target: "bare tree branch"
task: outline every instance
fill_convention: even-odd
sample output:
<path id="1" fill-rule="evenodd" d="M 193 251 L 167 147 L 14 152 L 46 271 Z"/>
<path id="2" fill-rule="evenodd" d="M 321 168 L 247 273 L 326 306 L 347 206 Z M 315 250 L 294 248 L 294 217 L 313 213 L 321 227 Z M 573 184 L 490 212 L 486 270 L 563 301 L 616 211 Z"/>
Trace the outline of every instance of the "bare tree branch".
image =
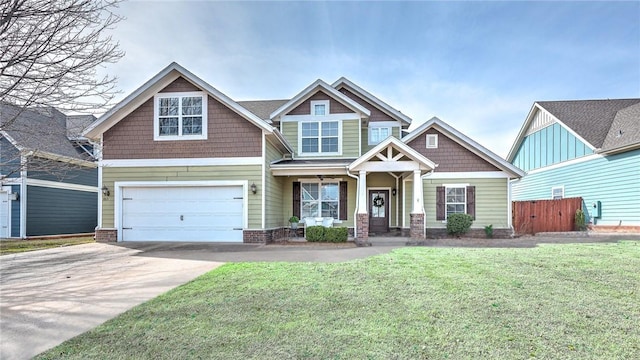
<path id="1" fill-rule="evenodd" d="M 104 111 L 118 93 L 115 87 L 117 79 L 113 76 L 97 77 L 97 69 L 109 63 L 115 63 L 125 54 L 108 33 L 122 18 L 114 13 L 121 0 L 0 0 L 0 133 L 0 141 L 4 141 L 4 146 L 0 146 L 0 177 L 21 171 L 27 165 L 30 171 L 40 171 L 66 173 L 64 162 L 51 155 L 62 155 L 61 159 L 76 157 L 82 160 L 85 154 L 73 154 L 73 145 L 61 143 L 69 140 L 65 132 L 65 114 L 76 113 L 95 113 Z M 9 139 L 18 143 L 19 154 L 9 151 Z M 37 116 L 33 112 L 49 111 L 50 116 Z M 41 159 L 38 161 L 22 161 L 25 156 Z"/>

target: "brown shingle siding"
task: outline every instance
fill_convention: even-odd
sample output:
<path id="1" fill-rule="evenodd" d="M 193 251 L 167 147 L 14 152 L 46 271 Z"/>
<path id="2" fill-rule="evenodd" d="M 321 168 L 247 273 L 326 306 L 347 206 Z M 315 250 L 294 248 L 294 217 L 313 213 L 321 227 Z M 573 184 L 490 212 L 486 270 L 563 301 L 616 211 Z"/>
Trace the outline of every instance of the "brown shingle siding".
<path id="1" fill-rule="evenodd" d="M 361 98 L 347 89 L 342 87 L 339 91 L 359 104 L 368 109 L 371 113 L 369 120 L 370 122 L 383 121 L 392 121 L 395 120 L 377 108 L 367 101 Z"/>
<path id="2" fill-rule="evenodd" d="M 460 172 L 483 171 L 499 171 L 499 169 L 485 160 L 465 148 L 437 130 L 432 128 L 426 131 L 407 144 L 438 165 L 435 172 Z M 426 149 L 426 134 L 438 134 L 438 148 L 434 149 Z"/>
<path id="3" fill-rule="evenodd" d="M 159 92 L 182 92 L 203 91 L 198 88 L 185 79 L 180 77 L 164 88 Z"/>
<path id="4" fill-rule="evenodd" d="M 208 101 L 208 140 L 154 141 L 153 136 L 154 121 L 153 98 L 150 99 L 109 130 L 103 134 L 103 159 L 142 159 L 175 158 L 239 157 L 256 157 L 261 156 L 261 130 L 247 120 L 243 118 L 221 103 L 209 96 Z M 194 90 L 191 84 L 182 79 L 178 79 L 166 88 L 175 91 L 182 89 Z"/>
<path id="5" fill-rule="evenodd" d="M 329 110 L 331 114 L 342 113 L 353 113 L 353 111 L 341 103 L 331 97 L 322 91 L 318 91 L 318 92 L 289 112 L 287 115 L 307 115 L 311 114 L 311 101 L 322 100 L 330 100 Z"/>

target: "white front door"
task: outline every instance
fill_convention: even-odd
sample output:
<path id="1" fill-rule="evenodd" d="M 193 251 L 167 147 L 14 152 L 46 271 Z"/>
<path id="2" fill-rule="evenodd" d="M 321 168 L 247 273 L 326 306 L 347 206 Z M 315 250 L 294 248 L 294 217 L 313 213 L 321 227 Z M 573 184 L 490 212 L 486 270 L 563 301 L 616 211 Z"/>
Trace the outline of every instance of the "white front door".
<path id="1" fill-rule="evenodd" d="M 0 191 L 0 238 L 6 238 L 10 237 L 10 224 L 9 220 L 10 210 L 9 193 L 6 191 Z"/>
<path id="2" fill-rule="evenodd" d="M 193 241 L 216 242 L 242 242 L 243 238 L 244 213 L 243 208 L 243 186 L 177 186 L 173 187 L 122 187 L 122 241 Z"/>

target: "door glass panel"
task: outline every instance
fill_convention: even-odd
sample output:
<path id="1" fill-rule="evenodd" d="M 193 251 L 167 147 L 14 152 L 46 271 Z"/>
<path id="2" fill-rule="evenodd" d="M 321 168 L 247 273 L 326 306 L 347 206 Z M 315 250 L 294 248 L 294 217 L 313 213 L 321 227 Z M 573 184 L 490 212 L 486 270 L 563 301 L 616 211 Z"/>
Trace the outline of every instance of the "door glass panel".
<path id="1" fill-rule="evenodd" d="M 384 193 L 373 192 L 371 195 L 371 217 L 384 218 L 386 215 L 386 194 Z"/>

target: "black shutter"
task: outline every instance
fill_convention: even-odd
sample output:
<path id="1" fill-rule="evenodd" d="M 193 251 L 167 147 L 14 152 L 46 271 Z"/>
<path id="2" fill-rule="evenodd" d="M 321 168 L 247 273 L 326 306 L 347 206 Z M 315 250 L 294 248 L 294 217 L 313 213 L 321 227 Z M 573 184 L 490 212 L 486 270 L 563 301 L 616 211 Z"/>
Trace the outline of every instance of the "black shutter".
<path id="1" fill-rule="evenodd" d="M 477 219 L 476 218 L 475 203 L 475 186 L 467 186 L 466 190 L 467 204 L 467 214 L 471 216 L 472 216 L 473 220 Z"/>
<path id="2" fill-rule="evenodd" d="M 300 219 L 301 201 L 301 186 L 300 182 L 293 182 L 292 185 L 293 190 L 292 203 L 292 214 Z"/>
<path id="3" fill-rule="evenodd" d="M 445 220 L 445 206 L 446 208 L 445 199 L 445 187 L 441 186 L 437 186 L 439 187 L 436 187 L 436 220 Z"/>
<path id="4" fill-rule="evenodd" d="M 341 181 L 339 185 L 339 220 L 347 220 L 347 182 L 345 181 Z"/>

